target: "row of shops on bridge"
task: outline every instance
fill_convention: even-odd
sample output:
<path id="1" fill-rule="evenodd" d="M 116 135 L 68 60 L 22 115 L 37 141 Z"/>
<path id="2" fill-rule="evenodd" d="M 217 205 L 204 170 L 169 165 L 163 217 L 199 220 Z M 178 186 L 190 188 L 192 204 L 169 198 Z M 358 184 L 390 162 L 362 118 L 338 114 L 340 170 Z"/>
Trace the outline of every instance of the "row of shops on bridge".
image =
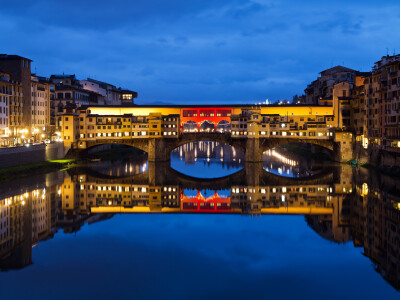
<path id="1" fill-rule="evenodd" d="M 62 117 L 62 136 L 66 147 L 73 145 L 78 148 L 86 148 L 88 143 L 102 140 L 115 141 L 149 138 L 179 138 L 180 135 L 188 133 L 221 133 L 230 134 L 232 138 L 281 137 L 323 139 L 344 139 L 352 141 L 352 134 L 344 131 L 337 132 L 337 124 L 331 107 L 322 107 L 308 108 L 303 107 L 299 110 L 294 109 L 291 113 L 282 114 L 282 109 L 267 109 L 263 107 L 224 107 L 206 108 L 142 107 L 118 108 L 111 107 L 107 110 L 96 107 L 83 107 L 77 110 L 66 111 Z"/>

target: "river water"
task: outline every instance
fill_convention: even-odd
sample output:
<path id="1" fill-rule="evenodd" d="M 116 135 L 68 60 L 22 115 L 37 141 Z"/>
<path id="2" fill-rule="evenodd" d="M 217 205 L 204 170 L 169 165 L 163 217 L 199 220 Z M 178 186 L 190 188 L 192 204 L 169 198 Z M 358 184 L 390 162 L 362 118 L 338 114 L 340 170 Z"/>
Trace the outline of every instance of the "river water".
<path id="1" fill-rule="evenodd" d="M 333 299 L 397 299 L 400 295 L 400 205 L 399 180 L 366 169 L 309 160 L 280 148 L 265 152 L 263 163 L 254 164 L 245 163 L 243 154 L 227 145 L 210 142 L 200 142 L 185 145 L 171 152 L 171 163 L 151 164 L 144 156 L 123 158 L 118 160 L 94 162 L 84 167 L 4 183 L 0 185 L 0 286 L 2 299 L 103 299 L 111 297 L 117 299 L 202 299 L 206 298 Z"/>

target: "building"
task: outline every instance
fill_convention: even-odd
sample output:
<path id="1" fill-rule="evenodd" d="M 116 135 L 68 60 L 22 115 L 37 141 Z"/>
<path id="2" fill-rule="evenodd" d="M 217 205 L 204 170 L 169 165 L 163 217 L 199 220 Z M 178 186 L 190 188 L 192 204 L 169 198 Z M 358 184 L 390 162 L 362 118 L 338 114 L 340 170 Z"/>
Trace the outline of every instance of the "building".
<path id="1" fill-rule="evenodd" d="M 373 139 L 374 142 L 385 147 L 400 147 L 400 84 L 399 75 L 400 55 L 384 56 L 380 61 L 376 62 L 373 68 L 371 76 L 366 81 L 365 88 L 368 99 L 367 106 L 368 104 L 368 138 Z"/>
<path id="2" fill-rule="evenodd" d="M 21 143 L 21 135 L 23 135 L 25 130 L 23 129 L 22 122 L 22 109 L 23 105 L 22 100 L 22 87 L 20 83 L 12 80 L 10 73 L 0 71 L 0 141 L 0 145 L 11 145 Z"/>
<path id="3" fill-rule="evenodd" d="M 334 127 L 353 131 L 357 141 L 361 142 L 365 149 L 370 144 L 378 145 L 381 148 L 392 151 L 398 151 L 400 147 L 400 84 L 399 75 L 400 55 L 395 55 L 391 56 L 387 55 L 382 57 L 379 61 L 375 62 L 371 72 L 360 72 L 340 66 L 335 67 L 321 72 L 321 76 L 306 88 L 306 104 L 317 103 L 320 105 L 328 105 L 333 107 L 333 115 L 338 116 L 335 120 Z"/>

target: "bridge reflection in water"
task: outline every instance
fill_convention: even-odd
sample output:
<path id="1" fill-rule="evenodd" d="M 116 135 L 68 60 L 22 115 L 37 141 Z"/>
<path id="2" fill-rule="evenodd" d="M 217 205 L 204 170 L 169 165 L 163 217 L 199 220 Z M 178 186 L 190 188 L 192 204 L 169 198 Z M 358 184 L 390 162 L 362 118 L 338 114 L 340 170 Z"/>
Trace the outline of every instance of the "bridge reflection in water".
<path id="1" fill-rule="evenodd" d="M 294 179 L 279 177 L 264 171 L 262 164 L 245 165 L 241 171 L 223 178 L 211 180 L 201 180 L 178 173 L 166 165 L 150 164 L 145 172 L 131 176 L 119 178 L 91 170 L 77 169 L 71 172 L 59 172 L 57 178 L 53 175 L 44 180 L 33 184 L 29 187 L 18 190 L 3 191 L 0 199 L 0 213 L 2 226 L 0 232 L 0 267 L 4 270 L 22 268 L 32 263 L 32 247 L 41 241 L 51 238 L 61 229 L 66 233 L 77 232 L 83 224 L 107 220 L 117 213 L 225 213 L 258 216 L 264 214 L 302 214 L 310 227 L 322 237 L 340 243 L 352 240 L 355 247 L 364 247 L 364 254 L 370 258 L 379 273 L 396 289 L 400 288 L 399 230 L 400 226 L 400 199 L 397 195 L 386 191 L 397 191 L 396 184 L 386 180 L 382 190 L 382 184 L 371 176 L 343 166 L 335 169 L 306 179 Z"/>

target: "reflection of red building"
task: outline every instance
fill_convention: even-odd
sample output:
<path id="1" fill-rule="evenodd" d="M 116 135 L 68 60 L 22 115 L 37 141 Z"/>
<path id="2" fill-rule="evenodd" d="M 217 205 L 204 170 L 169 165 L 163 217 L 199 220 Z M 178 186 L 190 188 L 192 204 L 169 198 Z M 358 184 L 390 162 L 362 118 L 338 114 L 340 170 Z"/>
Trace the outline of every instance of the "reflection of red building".
<path id="1" fill-rule="evenodd" d="M 217 131 L 217 125 L 222 121 L 231 122 L 231 115 L 233 110 L 229 107 L 202 107 L 200 108 L 194 107 L 190 108 L 185 108 L 181 109 L 181 114 L 180 118 L 181 124 L 181 130 L 183 130 L 184 125 L 188 122 L 195 122 L 197 126 L 197 130 L 200 131 L 200 127 L 203 122 L 206 121 L 213 123 L 214 127 L 214 131 Z"/>
<path id="2" fill-rule="evenodd" d="M 221 198 L 216 190 L 212 196 L 205 198 L 199 191 L 195 197 L 188 197 L 182 192 L 180 196 L 181 208 L 181 212 L 197 212 L 214 213 L 216 212 L 221 213 L 232 212 L 231 205 L 231 197 Z"/>

